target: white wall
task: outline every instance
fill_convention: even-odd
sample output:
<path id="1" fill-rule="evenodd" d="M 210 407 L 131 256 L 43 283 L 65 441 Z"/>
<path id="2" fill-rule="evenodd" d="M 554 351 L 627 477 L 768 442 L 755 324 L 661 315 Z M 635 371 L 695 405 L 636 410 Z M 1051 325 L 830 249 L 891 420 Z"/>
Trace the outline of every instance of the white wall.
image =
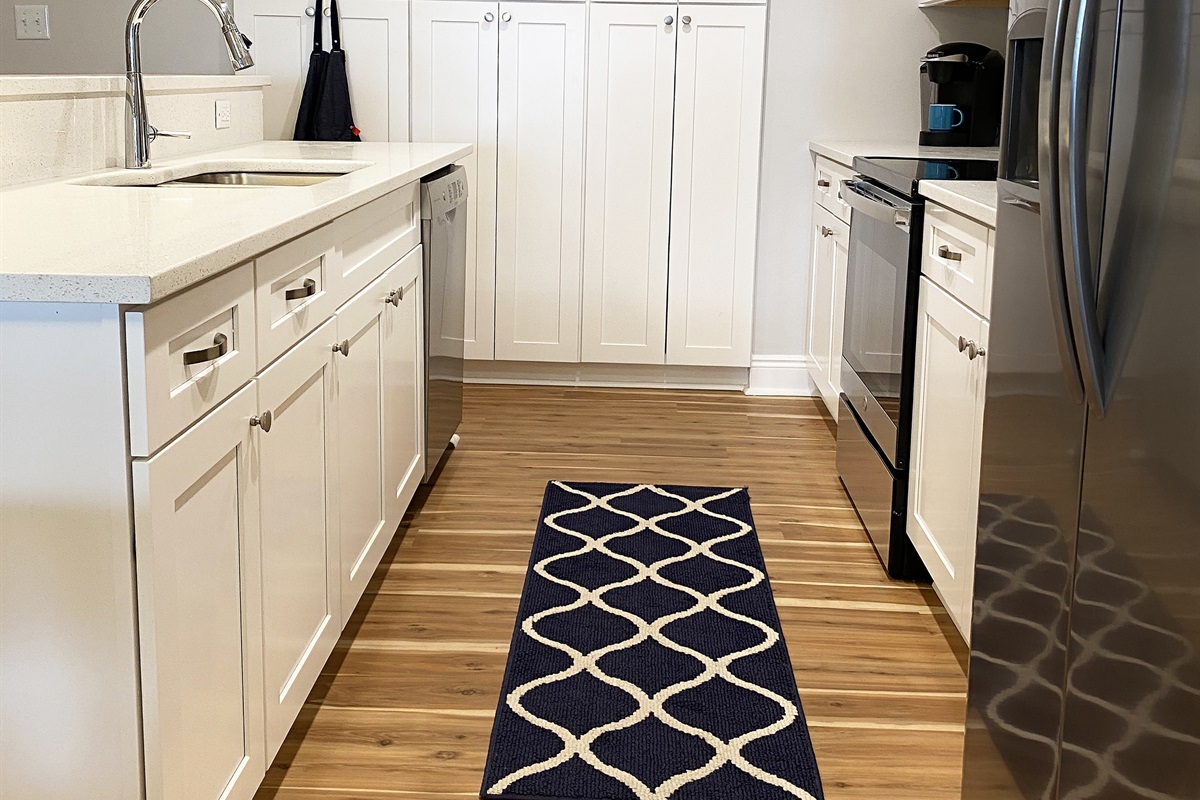
<path id="1" fill-rule="evenodd" d="M 0 0 L 0 73 L 41 74 L 119 74 L 125 73 L 124 52 L 124 25 L 135 0 L 45 0 L 49 10 L 50 40 L 15 40 L 14 6 L 32 0 Z M 143 72 L 149 73 L 184 74 L 227 74 L 232 72 L 217 21 L 206 5 L 196 0 L 160 0 L 148 13 L 142 31 Z"/>
<path id="2" fill-rule="evenodd" d="M 769 26 L 754 341 L 755 356 L 797 356 L 804 353 L 808 290 L 813 161 L 807 143 L 814 139 L 916 140 L 921 124 L 919 58 L 933 46 L 948 41 L 976 41 L 1004 51 L 1008 10 L 1001 8 L 917 9 L 917 0 L 771 0 Z"/>

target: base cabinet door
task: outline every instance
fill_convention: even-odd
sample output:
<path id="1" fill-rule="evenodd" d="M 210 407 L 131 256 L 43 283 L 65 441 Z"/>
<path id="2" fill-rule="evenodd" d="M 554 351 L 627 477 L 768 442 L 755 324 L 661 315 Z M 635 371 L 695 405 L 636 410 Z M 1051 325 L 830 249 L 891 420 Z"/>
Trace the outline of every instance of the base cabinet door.
<path id="1" fill-rule="evenodd" d="M 496 293 L 496 356 L 498 360 L 577 362 L 580 358 L 580 333 L 584 132 L 587 5 L 580 3 L 502 2 L 500 7 Z"/>
<path id="2" fill-rule="evenodd" d="M 253 796 L 265 772 L 263 725 L 261 634 L 258 601 L 259 510 L 249 421 L 257 412 L 254 385 L 250 383 L 152 458 L 133 461 L 146 796 L 150 800 L 236 800 Z"/>
<path id="3" fill-rule="evenodd" d="M 847 267 L 849 239 L 849 226 L 820 205 L 814 205 L 813 218 L 810 298 L 808 320 L 808 367 L 814 383 L 835 421 L 838 417 Z"/>
<path id="4" fill-rule="evenodd" d="M 399 291 L 397 301 L 388 307 L 384 317 L 383 400 L 385 505 L 393 529 L 399 525 L 425 474 L 424 412 L 425 384 L 424 337 L 424 308 L 421 252 L 419 248 L 390 271 L 389 291 Z"/>
<path id="5" fill-rule="evenodd" d="M 363 141 L 406 142 L 409 136 L 409 16 L 407 0 L 339 0 L 342 38 L 353 53 L 346 63 L 354 120 Z M 306 12 L 318 4 L 313 0 L 240 0 L 236 12 L 238 24 L 253 42 L 254 73 L 270 77 L 271 84 L 263 88 L 263 125 L 266 140 L 292 139 L 313 41 L 313 17 Z M 331 39 L 330 19 L 324 16 L 323 38 L 327 50 Z"/>
<path id="6" fill-rule="evenodd" d="M 727 6 L 681 3 L 679 16 L 668 302 L 667 357 L 668 364 L 746 367 L 750 365 L 757 221 L 766 10 L 764 6 Z"/>
<path id="7" fill-rule="evenodd" d="M 964 638 L 969 638 L 979 494 L 980 454 L 986 381 L 987 322 L 923 276 L 919 302 L 908 528 L 909 535 L 931 575 L 936 590 Z"/>
<path id="8" fill-rule="evenodd" d="M 492 360 L 495 354 L 496 207 L 498 38 L 501 24 L 499 3 L 494 0 L 411 0 L 412 111 L 413 142 L 465 142 L 474 145 L 474 151 L 461 161 L 468 173 L 467 290 L 465 321 L 465 355 L 467 359 Z"/>
<path id="9" fill-rule="evenodd" d="M 586 362 L 665 364 L 668 260 L 677 24 L 677 4 L 596 4 L 590 10 L 585 185 L 582 360 Z"/>
<path id="10" fill-rule="evenodd" d="M 333 346 L 336 342 L 336 320 L 331 319 L 286 353 L 257 378 L 260 415 L 270 414 L 270 431 L 261 423 L 257 439 L 261 519 L 262 618 L 267 759 L 273 759 L 337 640 L 340 630 L 340 587 L 337 571 L 331 568 L 330 548 L 335 546 L 338 490 L 336 469 L 329 456 L 331 443 L 338 440 L 337 417 L 333 412 Z"/>

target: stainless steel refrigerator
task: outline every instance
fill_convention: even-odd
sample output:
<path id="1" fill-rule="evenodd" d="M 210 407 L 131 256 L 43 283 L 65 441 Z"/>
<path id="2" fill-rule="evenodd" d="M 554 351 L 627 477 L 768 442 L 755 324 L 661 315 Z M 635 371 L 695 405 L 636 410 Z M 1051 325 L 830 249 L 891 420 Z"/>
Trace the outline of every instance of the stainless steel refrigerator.
<path id="1" fill-rule="evenodd" d="M 988 368 L 963 800 L 1200 799 L 1200 0 L 1013 0 Z"/>

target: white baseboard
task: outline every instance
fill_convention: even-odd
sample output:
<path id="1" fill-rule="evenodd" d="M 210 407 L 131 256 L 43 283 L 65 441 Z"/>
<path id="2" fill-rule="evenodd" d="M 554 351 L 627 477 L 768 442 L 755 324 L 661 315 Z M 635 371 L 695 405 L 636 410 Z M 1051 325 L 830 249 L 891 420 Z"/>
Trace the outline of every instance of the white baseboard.
<path id="1" fill-rule="evenodd" d="M 805 397 L 818 396 L 819 392 L 812 381 L 807 368 L 807 360 L 805 356 L 753 356 L 751 365 L 748 385 L 744 393 L 751 396 L 764 396 Z"/>
<path id="2" fill-rule="evenodd" d="M 466 383 L 525 385 L 596 387 L 601 388 L 646 388 L 745 391 L 749 381 L 749 371 L 744 368 L 623 364 L 594 364 L 493 361 L 467 360 L 465 364 L 465 379 Z"/>

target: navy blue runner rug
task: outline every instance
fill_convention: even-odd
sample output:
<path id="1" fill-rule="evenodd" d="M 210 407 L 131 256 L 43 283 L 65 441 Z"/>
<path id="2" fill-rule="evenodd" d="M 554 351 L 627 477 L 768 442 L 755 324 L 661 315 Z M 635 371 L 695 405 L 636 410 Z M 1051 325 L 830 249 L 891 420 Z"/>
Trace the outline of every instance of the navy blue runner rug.
<path id="1" fill-rule="evenodd" d="M 508 800 L 823 800 L 821 784 L 745 489 L 553 482 L 547 487 L 493 729 L 481 797 Z"/>

